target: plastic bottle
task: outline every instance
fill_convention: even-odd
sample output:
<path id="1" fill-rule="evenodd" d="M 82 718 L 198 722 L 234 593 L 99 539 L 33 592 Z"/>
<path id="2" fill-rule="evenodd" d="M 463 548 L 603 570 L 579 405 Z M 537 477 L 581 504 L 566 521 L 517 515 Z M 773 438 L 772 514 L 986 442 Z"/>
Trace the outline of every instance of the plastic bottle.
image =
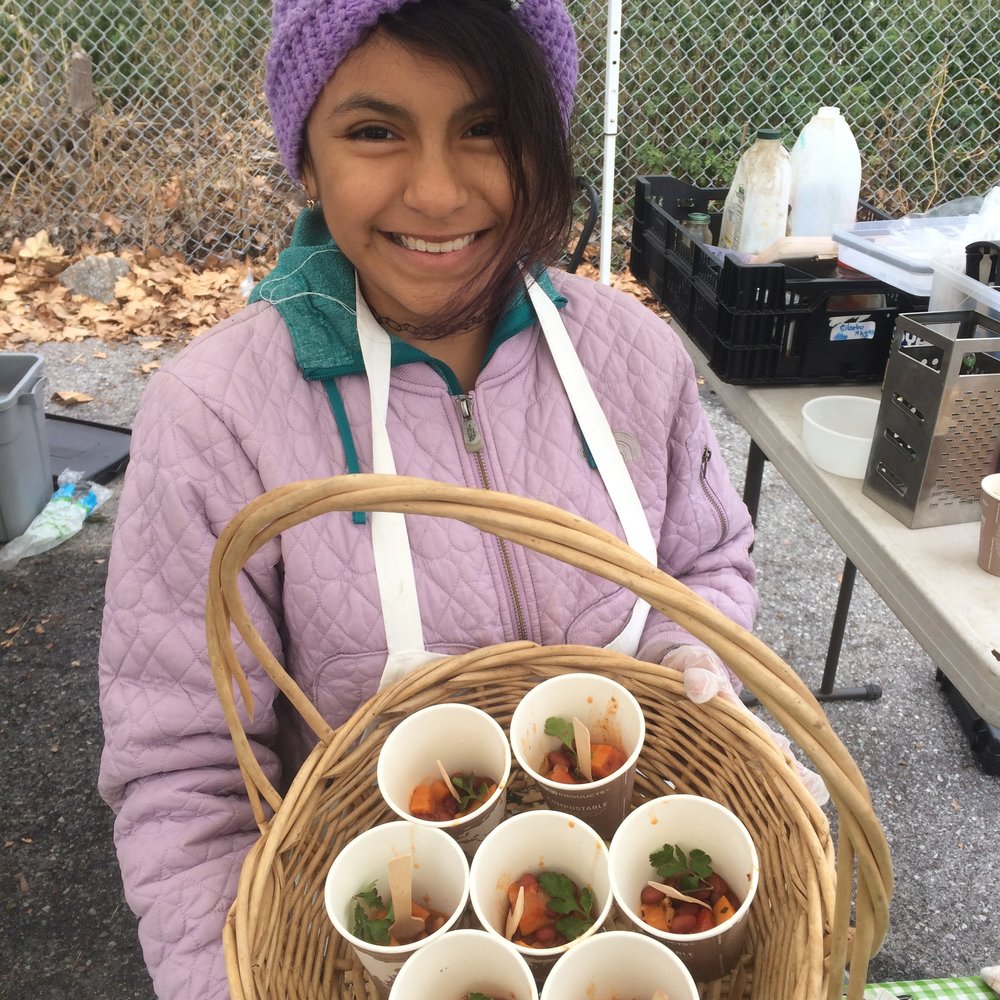
<path id="1" fill-rule="evenodd" d="M 791 181 L 791 164 L 789 154 L 782 143 L 778 129 L 758 129 L 756 141 L 740 157 L 724 206 L 719 246 L 742 252 L 758 253 L 786 234 L 786 230 Z"/>
<path id="2" fill-rule="evenodd" d="M 792 182 L 788 234 L 792 236 L 829 237 L 835 227 L 850 227 L 856 223 L 861 180 L 861 157 L 854 135 L 837 107 L 821 107 L 801 131 L 791 152 Z"/>
<path id="3" fill-rule="evenodd" d="M 14 568 L 21 559 L 48 551 L 80 531 L 86 518 L 110 497 L 111 489 L 93 482 L 80 483 L 83 473 L 65 470 L 58 477 L 58 488 L 44 508 L 30 523 L 23 533 L 11 540 L 0 549 L 0 571 L 8 571 Z"/>
<path id="4" fill-rule="evenodd" d="M 681 225 L 686 234 L 695 242 L 710 246 L 713 240 L 710 226 L 710 214 L 699 212 L 691 212 Z"/>

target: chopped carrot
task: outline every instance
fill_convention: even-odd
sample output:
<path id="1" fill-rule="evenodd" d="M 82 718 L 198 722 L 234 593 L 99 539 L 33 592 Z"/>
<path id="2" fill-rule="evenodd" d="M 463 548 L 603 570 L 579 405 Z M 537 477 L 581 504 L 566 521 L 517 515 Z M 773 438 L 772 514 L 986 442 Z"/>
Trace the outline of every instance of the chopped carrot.
<path id="1" fill-rule="evenodd" d="M 551 781 L 568 784 L 578 784 L 570 770 L 561 764 L 557 764 L 547 776 Z"/>
<path id="2" fill-rule="evenodd" d="M 595 779 L 607 777 L 622 767 L 626 758 L 619 750 L 607 744 L 595 743 L 591 745 L 591 771 Z"/>
<path id="3" fill-rule="evenodd" d="M 446 783 L 441 779 L 436 779 L 431 783 L 430 790 L 432 800 L 435 805 L 439 805 L 447 800 L 451 797 L 451 793 Z"/>
<path id="4" fill-rule="evenodd" d="M 714 925 L 718 926 L 728 920 L 734 915 L 735 911 L 732 904 L 727 897 L 723 896 L 713 905 L 712 911 L 714 918 Z"/>
<path id="5" fill-rule="evenodd" d="M 413 917 L 419 918 L 425 921 L 430 917 L 430 910 L 424 907 L 415 901 L 411 901 L 411 912 Z"/>
<path id="6" fill-rule="evenodd" d="M 416 786 L 412 792 L 409 805 L 409 812 L 416 816 L 428 815 L 433 812 L 434 804 L 431 792 L 431 786 L 424 784 Z"/>
<path id="7" fill-rule="evenodd" d="M 665 932 L 670 930 L 672 909 L 666 899 L 656 903 L 640 905 L 640 914 L 644 922 L 654 928 Z"/>
<path id="8" fill-rule="evenodd" d="M 547 910 L 549 899 L 538 883 L 525 885 L 524 900 L 524 907 L 521 919 L 518 925 L 518 929 L 522 935 L 530 935 L 544 925 L 552 922 L 552 918 L 548 915 Z"/>

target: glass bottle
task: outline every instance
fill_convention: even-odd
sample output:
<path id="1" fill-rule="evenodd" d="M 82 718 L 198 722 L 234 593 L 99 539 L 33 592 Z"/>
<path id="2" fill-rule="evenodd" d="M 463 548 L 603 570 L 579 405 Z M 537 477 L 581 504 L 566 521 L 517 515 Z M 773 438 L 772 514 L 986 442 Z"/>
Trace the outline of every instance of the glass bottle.
<path id="1" fill-rule="evenodd" d="M 692 212 L 687 215 L 686 220 L 682 223 L 682 227 L 685 232 L 693 241 L 707 245 L 711 245 L 713 241 L 710 225 L 710 215 L 702 212 Z"/>

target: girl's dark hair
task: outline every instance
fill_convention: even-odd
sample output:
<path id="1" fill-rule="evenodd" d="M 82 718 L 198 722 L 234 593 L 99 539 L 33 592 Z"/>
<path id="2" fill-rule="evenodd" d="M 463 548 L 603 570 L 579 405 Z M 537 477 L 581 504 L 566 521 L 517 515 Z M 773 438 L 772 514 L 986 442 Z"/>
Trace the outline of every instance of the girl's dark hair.
<path id="1" fill-rule="evenodd" d="M 494 102 L 498 113 L 498 146 L 507 166 L 514 195 L 512 217 L 504 239 L 493 258 L 485 281 L 467 289 L 459 302 L 421 335 L 429 339 L 445 335 L 484 313 L 488 323 L 497 320 L 519 283 L 518 262 L 528 269 L 553 262 L 564 249 L 569 233 L 575 190 L 568 138 L 543 54 L 531 36 L 514 20 L 508 0 L 420 0 L 404 4 L 396 13 L 382 17 L 374 29 L 423 54 L 463 66 L 468 76 L 478 79 Z"/>

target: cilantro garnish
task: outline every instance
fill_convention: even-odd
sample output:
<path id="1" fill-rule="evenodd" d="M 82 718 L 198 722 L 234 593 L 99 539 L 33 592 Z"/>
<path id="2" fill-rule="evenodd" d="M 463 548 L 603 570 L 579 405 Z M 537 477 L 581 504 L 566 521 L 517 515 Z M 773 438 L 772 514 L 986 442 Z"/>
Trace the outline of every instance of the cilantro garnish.
<path id="1" fill-rule="evenodd" d="M 489 788 L 489 782 L 483 779 L 479 785 L 474 784 L 475 775 L 468 775 L 456 774 L 451 777 L 452 783 L 460 794 L 458 805 L 458 811 L 465 812 L 473 801 L 485 797 Z"/>
<path id="2" fill-rule="evenodd" d="M 553 736 L 559 739 L 576 760 L 576 751 L 574 741 L 574 731 L 572 723 L 561 717 L 550 717 L 545 720 L 544 733 L 547 735 Z"/>
<path id="3" fill-rule="evenodd" d="M 679 884 L 675 887 L 684 892 L 695 891 L 705 886 L 712 871 L 710 856 L 701 850 L 693 849 L 687 854 L 676 845 L 665 844 L 661 849 L 650 854 L 648 859 L 663 882 L 673 879 L 679 879 Z"/>
<path id="4" fill-rule="evenodd" d="M 372 944 L 389 946 L 389 928 L 394 921 L 392 902 L 386 907 L 376 888 L 375 882 L 355 895 L 354 924 L 351 932 L 357 937 Z M 385 911 L 385 918 L 371 918 L 370 913 L 376 911 Z"/>
<path id="5" fill-rule="evenodd" d="M 573 940 L 585 932 L 593 923 L 591 912 L 593 904 L 593 892 L 588 886 L 581 890 L 578 898 L 572 881 L 565 874 L 547 871 L 538 876 L 539 883 L 548 898 L 547 908 L 555 913 L 565 915 L 555 922 L 556 929 L 568 940 Z"/>

